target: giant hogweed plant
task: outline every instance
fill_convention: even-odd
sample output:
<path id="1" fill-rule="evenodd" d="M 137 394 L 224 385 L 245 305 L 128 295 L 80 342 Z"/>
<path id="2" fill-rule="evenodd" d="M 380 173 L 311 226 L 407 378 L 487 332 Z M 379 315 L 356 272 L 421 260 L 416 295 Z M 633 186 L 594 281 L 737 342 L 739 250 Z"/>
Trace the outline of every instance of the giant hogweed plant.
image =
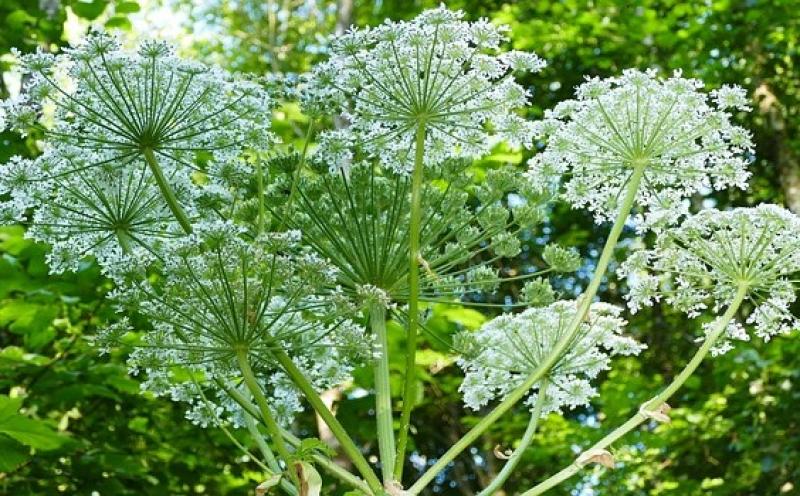
<path id="1" fill-rule="evenodd" d="M 658 233 L 656 244 L 634 251 L 617 271 L 627 282 L 629 311 L 663 303 L 707 321 L 697 352 L 667 386 L 642 405 L 636 414 L 558 473 L 522 494 L 539 495 L 594 463 L 615 466 L 607 447 L 646 421 L 668 421 L 668 401 L 708 355 L 721 355 L 753 333 L 765 340 L 798 327 L 790 310 L 800 269 L 800 218 L 775 205 L 691 214 L 687 197 L 710 188 L 747 187 L 750 133 L 732 123 L 733 112 L 748 111 L 746 94 L 735 86 L 704 92 L 701 81 L 634 69 L 608 79 L 589 79 L 576 89 L 576 99 L 562 102 L 535 123 L 522 116 L 532 95 L 514 78 L 521 71 L 537 72 L 546 64 L 534 54 L 502 51 L 504 29 L 440 7 L 409 21 L 349 32 L 337 39 L 330 58 L 307 76 L 294 94 L 317 127 L 333 116 L 346 125 L 325 131 L 298 152 L 286 151 L 268 131 L 273 97 L 265 84 L 177 58 L 166 44 L 144 41 L 136 52 L 125 51 L 109 34 L 93 33 L 80 45 L 57 55 L 38 53 L 19 57 L 29 78 L 22 96 L 2 102 L 2 124 L 21 133 L 41 132 L 43 153 L 35 159 L 14 158 L 0 167 L 0 214 L 4 222 L 24 222 L 29 237 L 50 245 L 50 270 L 58 272 L 97 262 L 112 280 L 120 318 L 96 337 L 100 348 L 129 345 L 131 373 L 143 375 L 142 389 L 188 404 L 186 418 L 202 426 L 218 426 L 259 465 L 266 479 L 260 488 L 295 495 L 320 494 L 319 467 L 360 495 L 421 494 L 440 472 L 511 408 L 525 409 L 530 421 L 515 450 L 481 495 L 499 493 L 534 438 L 540 418 L 589 403 L 597 393 L 594 384 L 616 355 L 637 355 L 644 346 L 625 334 L 624 309 L 596 300 L 624 226 Z M 426 331 L 426 311 L 433 304 L 478 306 L 502 313 L 476 331 L 462 331 L 450 344 L 465 375 L 461 388 L 466 405 L 486 415 L 413 481 L 403 475 L 415 396 L 417 334 Z M 537 266 L 512 274 L 495 268 L 522 251 L 521 238 L 545 222 L 554 200 L 590 210 L 597 221 L 611 226 L 588 286 L 574 298 L 560 300 L 549 281 L 583 265 L 574 247 L 543 246 L 536 255 Z M 320 396 L 324 390 L 347 383 L 355 366 L 373 368 L 378 467 L 374 467 Z M 337 465 L 325 444 L 292 434 L 292 418 L 308 405 L 329 428 L 355 471 Z M 486 171 L 473 164 L 499 142 L 535 150 L 526 172 L 508 164 Z M 405 381 L 398 420 L 389 383 L 389 354 L 405 356 Z M 403 324 L 405 349 L 389 349 L 389 318 Z M 230 428 L 246 428 L 258 453 L 239 443 Z"/>

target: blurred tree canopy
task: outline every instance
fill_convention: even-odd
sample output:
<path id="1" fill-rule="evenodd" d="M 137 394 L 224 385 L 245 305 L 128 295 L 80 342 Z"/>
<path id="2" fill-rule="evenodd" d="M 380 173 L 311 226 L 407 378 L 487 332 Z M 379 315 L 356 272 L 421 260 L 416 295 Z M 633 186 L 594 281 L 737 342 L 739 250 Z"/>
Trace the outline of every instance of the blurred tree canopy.
<path id="1" fill-rule="evenodd" d="M 140 395 L 136 377 L 126 375 L 123 351 L 101 357 L 90 343 L 94 328 L 115 316 L 102 297 L 110 287 L 92 264 L 71 276 L 49 277 L 44 261 L 45 249 L 22 238 L 23 227 L 0 228 L 0 494 L 250 494 L 259 479 L 258 468 L 219 430 L 193 428 L 170 402 Z M 712 88 L 729 82 L 743 85 L 753 97 L 753 111 L 737 117 L 753 133 L 758 147 L 752 167 L 754 175 L 747 191 L 696 198 L 697 207 L 782 203 L 800 214 L 800 0 L 713 0 L 698 2 L 669 0 L 521 2 L 457 0 L 447 6 L 463 9 L 470 18 L 484 17 L 510 25 L 510 46 L 536 52 L 550 63 L 546 71 L 525 81 L 535 93 L 531 119 L 567 97 L 585 76 L 612 76 L 627 67 L 656 68 L 702 79 Z M 674 400 L 671 425 L 647 425 L 615 445 L 618 468 L 589 470 L 551 493 L 590 495 L 800 495 L 800 337 L 796 334 L 768 343 L 743 343 L 724 357 L 707 362 Z M 407 18 L 439 2 L 390 0 L 325 2 L 309 0 L 169 0 L 165 7 L 184 12 L 189 28 L 206 31 L 188 48 L 196 56 L 235 70 L 264 74 L 303 72 L 324 56 L 328 39 L 351 24 L 376 25 L 386 17 Z M 632 318 L 630 330 L 650 347 L 642 358 L 618 360 L 593 406 L 565 418 L 550 416 L 507 487 L 510 494 L 528 487 L 572 461 L 577 451 L 590 445 L 629 416 L 684 364 L 696 346 L 692 338 L 702 322 L 690 321 L 657 306 Z M 464 410 L 457 390 L 461 376 L 444 344 L 458 329 L 478 327 L 487 316 L 465 308 L 436 307 L 429 327 L 437 339 L 429 338 L 416 357 L 422 387 L 413 423 L 412 477 L 478 420 L 481 414 Z M 129 32 L 141 5 L 132 1 L 82 0 L 4 0 L 0 6 L 0 94 L 7 96 L 11 79 L 10 48 L 56 50 L 65 44 L 64 26 L 69 16 L 146 37 L 146 32 Z M 493 454 L 494 447 L 511 448 L 524 431 L 528 416 L 519 409 L 502 420 L 435 481 L 433 494 L 473 495 L 502 465 Z M 507 271 L 527 263 L 526 256 L 547 240 L 580 247 L 588 262 L 576 278 L 563 280 L 559 288 L 566 296 L 578 292 L 589 276 L 606 231 L 582 213 L 556 205 L 546 230 L 530 235 L 528 249 Z M 369 397 L 349 397 L 346 391 L 338 397 L 338 417 L 370 453 L 377 452 Z M 275 114 L 275 127 L 288 143 L 300 137 L 303 117 L 288 105 Z M 37 153 L 35 138 L 1 134 L 0 159 Z M 523 165 L 528 156 L 501 148 L 477 165 L 486 168 L 503 161 Z M 602 289 L 602 299 L 619 303 L 625 288 L 612 278 Z M 399 394 L 404 363 L 400 356 L 392 358 L 393 388 Z M 298 420 L 300 432 L 319 436 L 313 415 Z M 371 388 L 371 372 L 358 371 L 355 386 Z M 618 261 L 630 245 L 640 242 L 631 231 L 619 248 Z M 391 331 L 392 348 L 404 345 L 400 326 Z"/>

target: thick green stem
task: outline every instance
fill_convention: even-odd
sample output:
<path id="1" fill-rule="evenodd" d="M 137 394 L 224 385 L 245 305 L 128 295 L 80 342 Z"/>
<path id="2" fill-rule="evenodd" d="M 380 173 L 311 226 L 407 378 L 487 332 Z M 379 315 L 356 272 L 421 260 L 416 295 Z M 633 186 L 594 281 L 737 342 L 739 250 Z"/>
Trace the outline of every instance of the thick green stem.
<path id="1" fill-rule="evenodd" d="M 572 341 L 586 315 L 602 281 L 634 202 L 646 168 L 647 163 L 637 163 L 634 168 L 626 188 L 626 193 L 597 264 L 591 281 L 579 300 L 577 312 L 566 331 L 547 359 L 501 402 L 458 441 L 408 489 L 411 494 L 419 494 L 431 480 L 493 424 L 527 394 L 531 387 L 543 378 L 557 362 Z"/>
<path id="2" fill-rule="evenodd" d="M 396 480 L 401 482 L 403 473 L 405 456 L 408 440 L 411 414 L 416 398 L 416 356 L 419 309 L 419 269 L 420 247 L 421 213 L 421 200 L 424 172 L 424 151 L 426 132 L 426 123 L 422 120 L 418 125 L 416 133 L 414 167 L 412 173 L 412 180 L 409 235 L 409 271 L 408 284 L 409 288 L 407 341 L 406 352 L 406 368 L 400 429 L 398 435 L 397 451 L 394 474 Z"/>
<path id="3" fill-rule="evenodd" d="M 343 450 L 353 463 L 366 482 L 373 493 L 377 495 L 384 493 L 380 482 L 359 449 L 341 424 L 321 399 L 311 383 L 283 350 L 278 349 L 273 351 L 273 355 L 287 374 L 304 395 L 306 399 L 327 425 L 339 442 Z"/>
<path id="4" fill-rule="evenodd" d="M 365 484 L 363 480 L 357 477 L 335 463 L 331 460 L 319 454 L 313 454 L 312 458 L 316 464 L 320 466 L 335 477 L 366 494 L 371 495 L 372 493 L 369 487 Z M 257 407 L 254 405 L 237 390 L 226 386 L 224 382 L 220 380 L 215 380 L 215 383 L 223 390 L 246 412 L 253 418 L 258 419 L 263 424 L 265 423 L 260 418 Z M 295 448 L 300 445 L 301 440 L 286 430 L 281 428 L 281 434 L 286 441 L 290 445 Z"/>
<path id="5" fill-rule="evenodd" d="M 249 362 L 248 356 L 246 351 L 238 351 L 236 355 L 239 368 L 242 374 L 245 385 L 253 396 L 259 409 L 260 415 L 266 426 L 278 453 L 287 465 L 287 472 L 295 485 L 299 488 L 299 482 L 296 472 L 290 468 L 291 454 L 281 434 L 280 428 L 273 415 L 267 400 L 253 372 Z"/>
<path id="6" fill-rule="evenodd" d="M 647 412 L 657 411 L 688 379 L 695 371 L 717 341 L 722 336 L 744 300 L 749 289 L 746 284 L 741 284 L 737 289 L 737 293 L 726 311 L 707 335 L 702 345 L 689 362 L 665 389 L 656 396 L 644 404 L 640 410 L 624 423 L 592 446 L 589 450 L 603 450 L 650 418 Z M 583 465 L 576 460 L 571 465 L 529 490 L 523 493 L 522 496 L 535 496 L 543 493 L 575 475 L 582 469 Z"/>
<path id="7" fill-rule="evenodd" d="M 382 474 L 384 484 L 391 482 L 393 478 L 395 447 L 389 368 L 388 341 L 387 337 L 385 308 L 379 303 L 373 303 L 370 307 L 369 313 L 370 323 L 375 339 L 378 356 L 374 359 L 374 375 L 376 395 L 376 415 L 379 450 Z"/>
<path id="8" fill-rule="evenodd" d="M 266 473 L 267 478 L 271 477 L 273 473 L 281 473 L 282 470 L 276 458 L 264 439 L 257 427 L 256 420 L 250 414 L 245 414 L 244 416 L 247 429 L 263 456 L 272 473 Z M 297 488 L 289 481 L 281 477 L 280 484 L 281 488 L 292 496 L 296 496 L 298 493 Z"/>
<path id="9" fill-rule="evenodd" d="M 181 206 L 160 165 L 152 149 L 148 148 L 143 148 L 142 152 L 160 191 L 166 201 L 169 208 L 182 228 L 187 234 L 191 234 L 193 230 L 190 222 L 186 214 Z"/>
<path id="10" fill-rule="evenodd" d="M 122 249 L 123 253 L 128 254 L 132 253 L 131 240 L 130 236 L 126 230 L 120 228 L 116 230 L 116 236 L 121 249 Z"/>
<path id="11" fill-rule="evenodd" d="M 513 453 L 497 476 L 485 489 L 480 492 L 478 496 L 491 496 L 501 489 L 503 485 L 520 461 L 524 452 L 530 445 L 533 439 L 540 419 L 542 415 L 542 410 L 547 398 L 547 381 L 543 380 L 540 384 L 538 397 L 533 410 L 529 423 L 517 448 Z"/>

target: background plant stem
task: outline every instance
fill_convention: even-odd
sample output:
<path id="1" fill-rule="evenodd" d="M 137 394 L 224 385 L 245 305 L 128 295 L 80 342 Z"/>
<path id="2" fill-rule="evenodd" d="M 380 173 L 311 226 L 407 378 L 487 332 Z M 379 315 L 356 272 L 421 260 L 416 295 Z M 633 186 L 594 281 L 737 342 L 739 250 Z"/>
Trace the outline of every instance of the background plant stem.
<path id="1" fill-rule="evenodd" d="M 714 345 L 725 331 L 747 295 L 748 286 L 740 283 L 736 294 L 723 316 L 717 321 L 701 346 L 689 362 L 665 389 L 659 394 L 643 405 L 644 410 L 653 411 L 661 407 L 686 381 L 695 371 Z M 577 461 L 521 495 L 522 496 L 535 496 L 541 494 L 568 479 L 580 471 L 583 467 Z M 627 421 L 595 444 L 589 449 L 604 449 L 648 419 L 640 410 Z"/>

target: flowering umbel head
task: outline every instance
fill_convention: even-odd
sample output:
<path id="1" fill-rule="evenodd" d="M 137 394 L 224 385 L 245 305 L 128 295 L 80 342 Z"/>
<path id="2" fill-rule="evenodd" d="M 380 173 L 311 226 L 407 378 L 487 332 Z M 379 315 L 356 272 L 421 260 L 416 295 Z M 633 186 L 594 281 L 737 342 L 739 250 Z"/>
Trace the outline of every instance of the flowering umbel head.
<path id="1" fill-rule="evenodd" d="M 662 79 L 652 70 L 643 72 L 629 68 L 619 77 L 588 80 L 576 89 L 576 99 L 559 103 L 538 125 L 538 132 L 545 138 L 546 149 L 531 160 L 530 178 L 536 182 L 550 182 L 564 177 L 564 198 L 574 206 L 590 209 L 598 222 L 613 219 L 618 212 L 625 188 L 637 168 L 643 168 L 643 176 L 634 202 L 642 214 L 638 219 L 641 228 L 659 227 L 673 223 L 687 211 L 684 198 L 705 188 L 723 189 L 732 186 L 744 188 L 749 175 L 743 155 L 753 149 L 750 135 L 746 130 L 731 123 L 731 111 L 748 110 L 746 94 L 739 87 L 724 87 L 709 94 L 700 91 L 703 82 L 681 77 L 679 72 L 670 78 Z"/>
<path id="2" fill-rule="evenodd" d="M 214 390 L 220 382 L 231 385 L 238 384 L 237 354 L 246 353 L 260 382 L 269 386 L 276 402 L 300 405 L 289 382 L 272 356 L 273 349 L 283 350 L 316 386 L 323 390 L 347 379 L 356 361 L 367 358 L 364 353 L 371 348 L 360 326 L 338 316 L 336 307 L 317 293 L 329 285 L 335 273 L 328 264 L 314 255 L 298 251 L 298 233 L 264 235 L 251 243 L 242 238 L 242 230 L 228 223 L 199 224 L 196 233 L 175 243 L 175 256 L 166 263 L 160 280 L 155 283 L 142 282 L 129 290 L 122 290 L 118 299 L 125 303 L 135 303 L 135 309 L 152 323 L 152 330 L 146 332 L 130 359 L 132 369 L 147 371 L 145 387 L 159 394 L 186 395 L 188 390 L 195 390 L 197 381 Z M 112 328 L 108 335 L 111 340 L 118 337 L 120 329 Z M 295 408 L 276 407 L 289 413 Z"/>
<path id="3" fill-rule="evenodd" d="M 729 306 L 740 287 L 746 287 L 746 300 L 751 304 L 744 307 L 748 315 L 744 323 L 733 322 L 728 329 L 728 338 L 748 340 L 749 336 L 743 324 L 764 340 L 797 328 L 800 324 L 789 308 L 796 299 L 798 275 L 800 271 L 800 218 L 781 207 L 773 205 L 762 205 L 752 208 L 739 208 L 728 211 L 704 210 L 661 235 L 655 248 L 636 252 L 621 266 L 620 274 L 629 278 L 630 292 L 627 297 L 630 308 L 634 311 L 662 300 L 693 318 L 708 308 L 717 313 Z M 729 339 L 717 344 L 716 353 L 727 351 L 732 346 Z"/>
<path id="4" fill-rule="evenodd" d="M 79 45 L 57 56 L 40 52 L 19 57 L 30 80 L 21 96 L 4 102 L 12 129 L 22 133 L 37 127 L 44 135 L 45 155 L 34 161 L 13 160 L 3 168 L 13 176 L 0 178 L 0 189 L 10 192 L 11 199 L 0 204 L 3 221 L 20 221 L 30 208 L 34 209 L 32 236 L 53 244 L 54 269 L 68 268 L 89 253 L 109 267 L 115 259 L 123 265 L 146 254 L 158 254 L 158 241 L 175 235 L 174 223 L 169 220 L 171 210 L 185 232 L 190 230 L 191 221 L 218 217 L 218 204 L 240 195 L 251 172 L 241 153 L 247 149 L 270 144 L 270 103 L 265 90 L 253 82 L 238 80 L 221 71 L 174 57 L 169 46 L 160 42 L 143 42 L 135 53 L 121 49 L 116 38 L 96 32 Z"/>
<path id="5" fill-rule="evenodd" d="M 414 160 L 415 139 L 420 126 L 425 128 L 425 161 L 434 165 L 449 157 L 479 155 L 485 153 L 496 138 L 505 139 L 515 145 L 529 145 L 532 136 L 530 124 L 515 113 L 528 102 L 529 92 L 514 80 L 512 73 L 516 71 L 536 72 L 544 68 L 545 62 L 534 54 L 515 51 L 499 54 L 499 46 L 505 39 L 502 29 L 484 20 L 468 22 L 462 20 L 463 12 L 448 10 L 444 6 L 423 12 L 412 21 L 386 22 L 377 27 L 361 30 L 355 28 L 335 41 L 332 58 L 316 68 L 309 105 L 316 107 L 332 99 L 349 121 L 358 143 L 389 167 L 401 171 L 409 170 Z"/>
<path id="6" fill-rule="evenodd" d="M 281 160 L 270 175 L 276 179 L 271 188 L 272 203 L 286 225 L 303 232 L 303 240 L 338 268 L 336 283 L 344 294 L 362 303 L 368 300 L 377 300 L 390 307 L 406 304 L 409 297 L 409 247 L 410 215 L 407 207 L 411 193 L 411 178 L 365 163 L 354 166 L 347 175 L 342 171 L 332 175 L 320 164 L 318 173 L 306 173 L 297 187 L 297 198 L 289 211 L 285 210 L 285 192 L 295 173 L 291 164 Z M 522 173 L 509 165 L 490 170 L 481 185 L 475 184 L 468 162 L 451 160 L 434 169 L 424 171 L 422 190 L 422 212 L 420 266 L 420 298 L 424 301 L 451 301 L 465 297 L 476 303 L 495 291 L 503 280 L 497 268 L 491 264 L 503 258 L 517 256 L 522 250 L 521 233 L 536 229 L 545 216 L 549 192 L 538 191 L 522 178 Z"/>
<path id="7" fill-rule="evenodd" d="M 117 39 L 102 32 L 91 33 L 80 45 L 56 55 L 41 52 L 21 56 L 23 67 L 31 79 L 22 97 L 4 104 L 10 112 L 12 128 L 25 134 L 32 125 L 43 128 L 51 144 L 63 143 L 106 155 L 107 163 L 142 154 L 143 149 L 152 150 L 174 167 L 196 168 L 195 153 L 205 152 L 222 161 L 249 146 L 260 146 L 270 141 L 270 100 L 263 89 L 255 83 L 233 78 L 223 71 L 176 57 L 168 44 L 158 41 L 144 41 L 134 53 L 121 48 Z M 55 106 L 53 116 L 47 115 L 47 106 Z"/>
<path id="8" fill-rule="evenodd" d="M 507 314 L 494 318 L 474 333 L 462 333 L 459 345 L 464 351 L 458 363 L 466 374 L 460 388 L 467 406 L 478 409 L 494 399 L 500 399 L 513 390 L 550 357 L 556 345 L 566 332 L 576 314 L 576 302 L 560 300 L 544 307 L 532 308 L 515 315 Z M 595 303 L 565 352 L 545 376 L 547 387 L 543 414 L 587 404 L 596 391 L 589 381 L 608 368 L 611 355 L 636 355 L 645 347 L 631 338 L 620 335 L 626 322 L 619 316 L 621 308 L 601 303 Z M 528 404 L 532 406 L 536 401 L 539 385 L 529 395 Z"/>
<path id="9" fill-rule="evenodd" d="M 121 167 L 109 163 L 94 165 L 95 154 L 75 148 L 61 147 L 57 150 L 51 149 L 33 160 L 14 157 L 5 164 L 0 164 L 0 194 L 8 194 L 8 199 L 0 204 L 0 223 L 24 222 L 27 209 L 34 209 L 28 220 L 27 236 L 51 246 L 48 263 L 52 272 L 76 269 L 87 256 L 92 256 L 109 276 L 120 276 L 134 265 L 162 257 L 170 240 L 181 234 L 180 228 L 162 198 L 157 186 L 143 163 L 133 164 L 131 158 Z M 187 177 L 183 182 L 175 181 L 177 196 L 188 204 L 192 189 Z"/>

